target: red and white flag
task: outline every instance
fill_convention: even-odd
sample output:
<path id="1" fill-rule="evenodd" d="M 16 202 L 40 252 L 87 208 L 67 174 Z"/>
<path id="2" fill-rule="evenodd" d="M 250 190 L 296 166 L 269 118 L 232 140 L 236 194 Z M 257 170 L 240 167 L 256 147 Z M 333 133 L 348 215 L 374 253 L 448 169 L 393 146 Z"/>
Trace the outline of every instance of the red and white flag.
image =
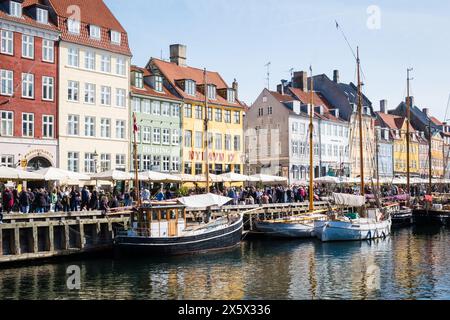
<path id="1" fill-rule="evenodd" d="M 137 133 L 138 131 L 138 127 L 137 122 L 136 115 L 137 114 L 133 113 L 133 125 L 134 133 Z"/>

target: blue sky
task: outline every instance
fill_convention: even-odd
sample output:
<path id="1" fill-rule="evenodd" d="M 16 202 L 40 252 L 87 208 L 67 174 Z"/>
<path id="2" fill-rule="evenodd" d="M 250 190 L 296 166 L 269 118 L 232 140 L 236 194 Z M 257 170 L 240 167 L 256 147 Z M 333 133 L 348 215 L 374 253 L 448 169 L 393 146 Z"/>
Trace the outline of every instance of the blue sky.
<path id="1" fill-rule="evenodd" d="M 134 63 L 143 67 L 151 56 L 169 58 L 169 44 L 180 43 L 187 45 L 188 65 L 220 72 L 229 85 L 235 77 L 239 83 L 239 97 L 250 105 L 266 85 L 266 63 L 270 61 L 270 87 L 274 90 L 281 79 L 289 79 L 289 69 L 308 70 L 311 64 L 315 74 L 324 73 L 331 77 L 334 69 L 340 69 L 341 81 L 356 81 L 355 61 L 349 48 L 334 23 L 337 19 L 353 47 L 359 45 L 364 74 L 365 91 L 378 111 L 379 99 L 388 99 L 389 108 L 395 108 L 406 95 L 406 68 L 413 67 L 412 93 L 418 106 L 431 108 L 433 114 L 444 119 L 450 92 L 450 2 L 438 0 L 421 1 L 417 0 L 376 1 L 354 0 L 319 0 L 313 1 L 295 0 L 104 0 L 128 32 Z M 374 5 L 380 9 L 380 19 L 368 12 L 368 8 Z M 379 21 L 380 28 L 368 28 L 368 22 Z"/>

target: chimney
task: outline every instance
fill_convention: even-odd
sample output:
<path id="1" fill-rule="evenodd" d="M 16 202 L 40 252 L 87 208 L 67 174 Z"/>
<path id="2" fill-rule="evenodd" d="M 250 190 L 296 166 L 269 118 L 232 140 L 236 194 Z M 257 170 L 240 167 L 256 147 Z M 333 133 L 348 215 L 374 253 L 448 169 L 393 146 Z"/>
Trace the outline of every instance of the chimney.
<path id="1" fill-rule="evenodd" d="M 430 109 L 428 108 L 424 108 L 423 111 L 423 112 L 428 118 L 430 115 Z"/>
<path id="2" fill-rule="evenodd" d="M 172 44 L 174 45 L 170 45 L 170 61 L 180 66 L 186 66 L 186 54 L 187 48 L 185 45 L 177 44 Z"/>
<path id="3" fill-rule="evenodd" d="M 339 70 L 334 70 L 333 75 L 333 80 L 335 83 L 339 83 L 340 79 L 340 77 Z"/>
<path id="4" fill-rule="evenodd" d="M 294 72 L 294 74 L 292 80 L 292 85 L 294 88 L 298 88 L 305 92 L 309 91 L 308 90 L 308 86 L 307 82 L 308 78 L 307 72 L 303 71 L 299 71 L 301 72 Z"/>
<path id="5" fill-rule="evenodd" d="M 238 97 L 238 91 L 239 87 L 238 83 L 236 79 L 235 78 L 232 84 L 232 88 L 235 92 L 235 98 L 236 100 L 240 99 Z"/>
<path id="6" fill-rule="evenodd" d="M 408 103 L 410 100 L 410 107 L 413 107 L 414 105 L 414 98 L 415 97 L 411 96 L 410 96 L 408 101 L 408 97 L 405 98 L 405 102 Z"/>
<path id="7" fill-rule="evenodd" d="M 384 113 L 386 113 L 387 105 L 387 100 L 384 99 L 380 101 L 380 113 L 386 114 Z"/>
<path id="8" fill-rule="evenodd" d="M 286 83 L 289 81 L 285 80 L 281 80 L 281 85 L 280 83 L 278 92 L 283 95 L 285 94 Z"/>

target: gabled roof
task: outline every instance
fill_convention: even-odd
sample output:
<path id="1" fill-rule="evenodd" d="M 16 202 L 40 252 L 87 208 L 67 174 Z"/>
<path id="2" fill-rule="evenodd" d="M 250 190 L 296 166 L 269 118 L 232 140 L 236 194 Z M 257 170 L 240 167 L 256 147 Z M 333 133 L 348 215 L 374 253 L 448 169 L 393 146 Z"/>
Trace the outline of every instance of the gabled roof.
<path id="1" fill-rule="evenodd" d="M 205 96 L 197 90 L 194 96 L 189 95 L 177 85 L 176 81 L 183 80 L 187 80 L 187 79 L 195 81 L 197 85 L 204 85 L 204 70 L 187 66 L 180 66 L 174 63 L 161 60 L 152 57 L 149 64 L 155 66 L 163 75 L 168 82 L 174 87 L 181 97 L 188 100 L 203 102 L 205 101 Z M 220 75 L 218 72 L 207 71 L 206 75 L 208 84 L 213 85 L 220 89 L 230 88 Z M 237 98 L 235 103 L 231 103 L 229 102 L 217 93 L 215 100 L 208 98 L 208 102 L 212 104 L 243 108 L 243 106 Z"/>
<path id="2" fill-rule="evenodd" d="M 159 92 L 155 90 L 144 81 L 144 87 L 143 89 L 137 88 L 132 85 L 131 86 L 131 90 L 132 94 L 137 94 L 152 97 L 157 97 L 162 98 L 179 101 L 181 102 L 182 100 L 171 92 L 171 91 L 167 89 L 167 87 L 163 85 L 163 92 Z M 151 71 L 145 68 L 143 68 L 135 66 L 131 66 L 131 71 L 138 71 L 143 73 L 144 77 L 148 77 L 152 75 Z"/>
<path id="3" fill-rule="evenodd" d="M 295 99 L 289 95 L 283 94 L 281 94 L 275 91 L 269 91 L 272 96 L 281 103 L 294 101 Z"/>
<path id="4" fill-rule="evenodd" d="M 356 85 L 352 83 L 348 84 L 342 83 L 338 83 L 339 88 L 346 94 L 348 98 L 350 103 L 357 104 L 358 104 L 358 89 Z M 370 100 L 362 93 L 362 100 L 363 106 L 367 106 L 370 107 L 372 114 L 373 114 L 372 104 Z"/>
<path id="5" fill-rule="evenodd" d="M 439 126 L 443 126 L 443 123 L 439 120 L 433 116 L 431 116 L 430 119 L 435 125 Z"/>
<path id="6" fill-rule="evenodd" d="M 106 5 L 102 0 L 48 0 L 58 16 L 58 27 L 61 33 L 61 39 L 65 41 L 93 47 L 109 51 L 120 54 L 131 56 L 131 51 L 129 47 L 128 38 L 127 34 L 125 30 Z M 69 33 L 67 25 L 68 18 L 72 17 L 74 5 L 80 8 L 80 34 L 78 35 Z M 101 40 L 90 39 L 89 30 L 90 25 L 95 25 L 101 28 Z M 121 32 L 121 45 L 111 43 L 110 30 Z"/>
<path id="7" fill-rule="evenodd" d="M 15 17 L 11 16 L 6 12 L 0 9 L 0 19 L 2 19 L 17 23 L 28 25 L 33 27 L 50 31 L 58 32 L 58 29 L 49 16 L 48 24 L 43 24 L 38 22 L 32 17 L 28 13 L 26 9 L 34 5 L 38 4 L 45 5 L 39 0 L 25 0 L 22 5 L 24 9 L 22 13 L 22 18 Z"/>

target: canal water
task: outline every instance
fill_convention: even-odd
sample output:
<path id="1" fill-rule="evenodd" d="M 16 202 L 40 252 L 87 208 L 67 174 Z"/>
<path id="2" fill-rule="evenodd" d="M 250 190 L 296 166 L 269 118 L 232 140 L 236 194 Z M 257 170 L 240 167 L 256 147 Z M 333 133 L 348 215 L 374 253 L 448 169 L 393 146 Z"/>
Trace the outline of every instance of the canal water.
<path id="1" fill-rule="evenodd" d="M 129 260 L 118 260 L 104 258 L 36 265 L 27 267 L 0 269 L 0 299 L 175 299 L 301 299 L 450 299 L 450 230 L 441 228 L 422 229 L 416 227 L 396 230 L 390 238 L 370 243 L 366 242 L 336 243 L 323 244 L 318 241 L 296 241 L 260 240 L 244 241 L 240 247 L 225 253 L 169 258 Z M 80 268 L 80 290 L 68 290 L 66 269 L 74 265 Z"/>

